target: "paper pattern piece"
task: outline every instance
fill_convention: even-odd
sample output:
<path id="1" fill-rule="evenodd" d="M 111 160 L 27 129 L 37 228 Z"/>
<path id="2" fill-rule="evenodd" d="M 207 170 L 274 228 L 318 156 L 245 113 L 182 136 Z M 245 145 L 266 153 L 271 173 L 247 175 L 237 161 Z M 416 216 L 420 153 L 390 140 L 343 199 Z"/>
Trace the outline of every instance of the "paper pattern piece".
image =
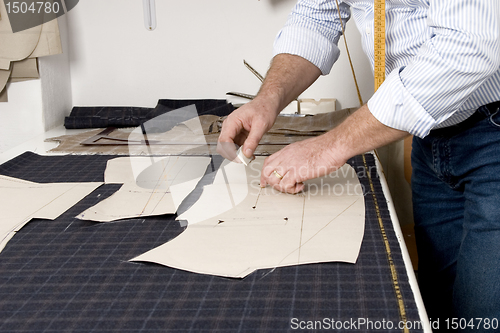
<path id="1" fill-rule="evenodd" d="M 35 79 L 39 79 L 38 67 L 36 58 L 28 58 L 21 61 L 14 62 L 12 65 L 12 70 L 10 78 L 10 82 L 17 82 Z"/>
<path id="2" fill-rule="evenodd" d="M 56 218 L 74 205 L 97 188 L 103 184 L 98 182 L 80 183 L 38 183 L 30 182 L 15 178 L 0 175 L 0 200 L 1 206 L 0 227 L 0 252 L 4 248 L 7 243 L 15 234 L 20 229 L 33 218 L 52 219 Z"/>
<path id="3" fill-rule="evenodd" d="M 35 49 L 38 43 L 42 29 L 41 25 L 13 34 L 7 15 L 5 15 L 5 20 L 0 20 L 0 45 L 3 45 L 0 49 L 0 69 L 10 69 L 10 61 L 17 61 L 25 59 L 30 56 Z M 6 13 L 5 7 L 0 4 L 0 11 L 2 14 Z"/>
<path id="4" fill-rule="evenodd" d="M 2 77 L 8 74 L 7 79 L 10 77 L 10 71 L 14 72 L 13 66 L 16 62 L 24 60 L 28 58 L 34 59 L 38 57 L 58 54 L 62 53 L 62 47 L 58 22 L 56 19 L 44 23 L 44 24 L 33 27 L 29 29 L 13 33 L 4 3 L 0 0 L 0 16 L 3 18 L 0 23 L 0 101 L 7 102 L 7 93 L 6 89 L 7 80 L 3 80 Z M 24 75 L 23 80 L 39 78 L 37 73 L 28 77 Z M 30 62 L 30 69 L 33 69 L 33 64 Z M 13 81 L 19 81 L 18 78 Z"/>
<path id="5" fill-rule="evenodd" d="M 0 69 L 0 92 L 4 97 L 4 99 L 6 99 L 1 101 L 6 101 L 7 97 L 7 90 L 6 92 L 7 87 L 7 83 L 11 74 L 11 70 L 6 70 Z"/>
<path id="6" fill-rule="evenodd" d="M 32 58 L 60 54 L 63 52 L 60 36 L 58 21 L 57 19 L 53 19 L 42 24 L 42 28 L 38 42 L 35 48 L 29 57 Z"/>
<path id="7" fill-rule="evenodd" d="M 212 184 L 203 187 L 202 195 L 198 199 L 188 210 L 178 216 L 176 220 L 185 220 L 191 225 L 225 213 L 237 208 L 248 196 L 251 187 L 260 189 L 260 174 L 261 162 L 252 162 L 251 167 L 247 167 L 243 164 L 235 163 L 225 160 L 217 172 L 212 183 Z M 259 157 L 258 161 L 263 160 L 263 157 Z"/>
<path id="8" fill-rule="evenodd" d="M 0 45 L 3 45 L 0 49 L 0 69 L 9 69 L 10 62 L 22 60 L 31 57 L 37 57 L 57 54 L 62 53 L 62 48 L 60 38 L 60 34 L 57 20 L 55 19 L 29 29 L 13 33 L 3 1 L 0 5 L 0 12 L 5 19 L 0 21 Z"/>
<path id="9" fill-rule="evenodd" d="M 357 260 L 364 232 L 365 215 L 363 189 L 357 178 L 354 169 L 347 165 L 328 176 L 306 181 L 306 191 L 296 195 L 280 193 L 269 188 L 261 189 L 258 184 L 264 159 L 258 156 L 248 167 L 241 169 L 242 164 L 231 163 L 223 165 L 216 175 L 213 185 L 206 185 L 199 200 L 177 219 L 187 219 L 189 223 L 187 229 L 176 238 L 131 260 L 152 262 L 192 272 L 237 278 L 242 278 L 254 271 L 260 269 L 321 262 L 338 261 L 353 263 Z"/>
<path id="10" fill-rule="evenodd" d="M 0 90 L 0 102 L 8 102 L 8 99 L 7 90 L 4 86 L 3 90 Z M 0 72 L 2 71 L 1 69 Z M 1 77 L 1 73 L 0 75 Z"/>
<path id="11" fill-rule="evenodd" d="M 77 216 L 78 219 L 105 222 L 134 217 L 170 214 L 174 214 L 184 199 L 195 187 L 204 174 L 210 161 L 210 157 L 192 157 L 171 156 L 167 157 L 123 157 L 109 160 L 105 173 L 105 184 L 124 184 L 121 188 L 111 196 Z"/>

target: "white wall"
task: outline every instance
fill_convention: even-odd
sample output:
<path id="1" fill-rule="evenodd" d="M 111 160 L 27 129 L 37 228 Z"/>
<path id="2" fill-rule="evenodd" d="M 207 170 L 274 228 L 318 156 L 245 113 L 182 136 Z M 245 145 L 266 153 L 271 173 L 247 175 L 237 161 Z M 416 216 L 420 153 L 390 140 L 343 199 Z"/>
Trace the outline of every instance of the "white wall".
<path id="1" fill-rule="evenodd" d="M 8 97 L 9 101 L 5 103 L 0 103 L 0 153 L 18 145 L 44 132 L 42 109 L 42 104 L 41 85 L 40 80 L 19 82 L 8 84 Z"/>
<path id="2" fill-rule="evenodd" d="M 272 45 L 275 37 L 296 1 L 292 0 L 248 0 L 244 1 L 224 0 L 215 1 L 197 0 L 186 1 L 156 0 L 157 18 L 157 28 L 153 31 L 147 31 L 144 26 L 142 0 L 88 0 L 80 2 L 68 15 L 73 105 L 111 105 L 154 106 L 159 98 L 225 98 L 225 92 L 232 91 L 255 93 L 261 84 L 243 65 L 243 58 L 264 75 L 272 56 Z M 302 97 L 307 98 L 318 98 L 333 97 L 339 100 L 339 107 L 349 107 L 358 105 L 357 98 L 345 52 L 330 75 L 319 79 Z M 361 49 L 360 38 L 354 23 L 350 22 L 348 26 L 348 38 L 365 101 L 370 97 L 373 87 L 371 69 Z"/>
<path id="3" fill-rule="evenodd" d="M 186 1 L 156 0 L 158 27 L 152 32 L 144 28 L 142 0 L 88 0 L 79 2 L 72 11 L 58 19 L 64 54 L 39 58 L 40 80 L 9 84 L 9 103 L 0 103 L 0 153 L 61 124 L 73 105 L 103 105 L 154 106 L 159 98 L 224 98 L 228 90 L 255 94 L 261 83 L 243 66 L 243 58 L 264 75 L 272 56 L 272 45 L 275 37 L 295 3 L 295 0 L 248 0 L 244 1 L 224 0 L 215 1 L 197 0 Z M 322 77 L 300 97 L 306 98 L 338 98 L 338 108 L 358 106 L 358 102 L 344 47 L 341 42 L 342 55 L 329 76 Z M 347 30 L 349 45 L 365 102 L 370 97 L 373 88 L 372 75 L 368 62 L 361 49 L 360 38 L 353 22 L 349 22 Z"/>
<path id="4" fill-rule="evenodd" d="M 67 19 L 64 15 L 58 18 L 59 27 L 63 52 L 62 54 L 39 58 L 39 68 L 41 85 L 42 97 L 43 121 L 45 130 L 49 130 L 63 124 L 64 117 L 70 113 L 72 106 L 71 78 L 70 73 Z"/>

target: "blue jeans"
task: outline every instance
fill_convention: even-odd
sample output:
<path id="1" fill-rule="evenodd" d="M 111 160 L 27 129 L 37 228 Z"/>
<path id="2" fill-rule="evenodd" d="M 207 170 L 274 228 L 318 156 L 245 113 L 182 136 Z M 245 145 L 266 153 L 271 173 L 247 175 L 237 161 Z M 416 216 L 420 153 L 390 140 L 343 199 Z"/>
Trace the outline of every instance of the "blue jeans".
<path id="1" fill-rule="evenodd" d="M 433 131 L 424 139 L 414 137 L 412 155 L 412 186 L 416 237 L 419 260 L 418 273 L 420 287 L 428 315 L 433 320 L 440 318 L 440 329 L 447 328 L 446 318 L 472 319 L 476 326 L 480 321 L 473 318 L 486 318 L 500 320 L 500 112 L 497 105 L 479 107 L 472 119 L 452 128 Z M 468 327 L 472 332 L 496 331 L 480 325 L 479 329 Z"/>

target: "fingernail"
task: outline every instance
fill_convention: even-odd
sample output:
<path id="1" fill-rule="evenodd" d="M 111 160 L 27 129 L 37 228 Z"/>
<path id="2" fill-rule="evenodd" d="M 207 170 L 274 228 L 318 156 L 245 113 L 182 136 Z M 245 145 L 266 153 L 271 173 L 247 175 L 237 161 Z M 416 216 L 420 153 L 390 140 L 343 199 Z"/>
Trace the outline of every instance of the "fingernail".
<path id="1" fill-rule="evenodd" d="M 253 154 L 252 150 L 251 149 L 247 149 L 245 150 L 245 154 L 247 157 L 251 157 Z"/>

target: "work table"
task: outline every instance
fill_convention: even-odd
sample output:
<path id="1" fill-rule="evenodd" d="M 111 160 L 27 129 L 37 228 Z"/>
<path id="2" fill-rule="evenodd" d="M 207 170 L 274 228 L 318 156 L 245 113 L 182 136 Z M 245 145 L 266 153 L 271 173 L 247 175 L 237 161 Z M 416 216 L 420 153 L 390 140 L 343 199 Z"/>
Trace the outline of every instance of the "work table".
<path id="1" fill-rule="evenodd" d="M 97 331 L 193 331 L 206 330 L 234 332 L 239 331 L 288 331 L 304 329 L 316 324 L 325 329 L 333 329 L 338 325 L 357 327 L 359 331 L 397 331 L 398 322 L 403 319 L 413 323 L 421 322 L 420 329 L 411 328 L 409 332 L 430 331 L 413 270 L 380 164 L 373 153 L 353 158 L 350 162 L 356 165 L 374 166 L 372 175 L 359 179 L 367 188 L 374 187 L 365 194 L 366 216 L 365 234 L 357 264 L 324 263 L 260 270 L 243 279 L 230 279 L 186 272 L 154 264 L 127 262 L 132 258 L 175 237 L 185 229 L 175 220 L 175 215 L 129 219 L 114 223 L 95 223 L 73 218 L 84 209 L 116 191 L 117 186 L 104 185 L 54 221 L 34 219 L 21 229 L 0 254 L 0 287 L 1 331 L 15 330 L 48 331 L 52 330 Z M 0 173 L 32 181 L 57 182 L 80 181 L 96 181 L 96 175 L 103 173 L 107 160 L 116 156 L 102 155 L 59 155 L 45 152 L 57 144 L 44 142 L 45 138 L 79 132 L 83 130 L 66 130 L 61 127 L 48 132 L 0 155 Z M 77 170 L 70 176 L 62 170 Z"/>

